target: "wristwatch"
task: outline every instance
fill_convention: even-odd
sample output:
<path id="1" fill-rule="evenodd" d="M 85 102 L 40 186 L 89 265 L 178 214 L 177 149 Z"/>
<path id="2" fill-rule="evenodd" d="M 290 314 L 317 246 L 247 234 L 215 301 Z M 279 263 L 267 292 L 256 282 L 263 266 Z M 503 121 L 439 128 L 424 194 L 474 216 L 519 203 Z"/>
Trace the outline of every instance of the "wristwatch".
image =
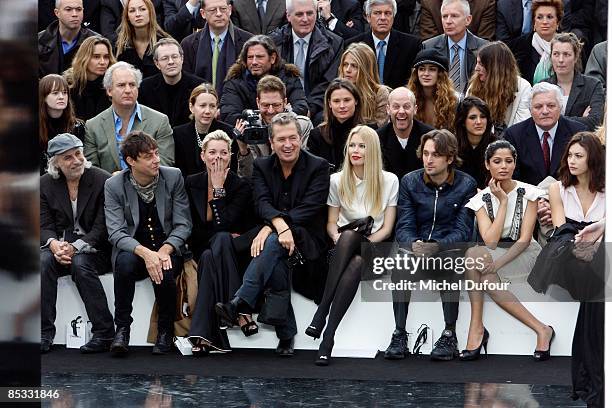
<path id="1" fill-rule="evenodd" d="M 226 196 L 226 192 L 225 188 L 221 187 L 222 188 L 213 188 L 213 199 L 218 199 L 223 198 Z"/>

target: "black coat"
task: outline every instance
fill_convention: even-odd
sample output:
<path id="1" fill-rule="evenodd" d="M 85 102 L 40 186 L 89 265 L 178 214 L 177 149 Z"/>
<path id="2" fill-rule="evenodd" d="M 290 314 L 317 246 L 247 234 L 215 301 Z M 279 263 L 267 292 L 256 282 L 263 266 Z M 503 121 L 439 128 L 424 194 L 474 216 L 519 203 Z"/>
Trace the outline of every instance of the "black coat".
<path id="1" fill-rule="evenodd" d="M 233 124 L 240 116 L 244 109 L 257 109 L 256 95 L 256 89 L 259 78 L 253 77 L 241 64 L 234 64 L 228 73 L 227 78 L 223 86 L 223 92 L 220 103 L 221 109 L 221 119 L 226 122 Z M 267 73 L 277 76 L 282 80 L 286 87 L 286 92 L 287 102 L 291 104 L 293 112 L 299 115 L 306 115 L 308 111 L 308 105 L 300 79 L 297 67 L 291 64 L 284 64 L 278 72 L 271 72 Z"/>
<path id="2" fill-rule="evenodd" d="M 206 220 L 208 208 L 208 173 L 204 171 L 185 178 L 185 187 L 189 201 L 193 225 L 191 237 L 189 242 L 196 259 L 200 259 L 202 252 L 209 247 L 209 240 L 215 233 L 223 231 L 234 233 L 243 233 L 255 225 L 253 221 L 253 207 L 251 187 L 246 179 L 240 178 L 234 171 L 229 172 L 223 186 L 227 192 L 224 198 L 210 200 L 210 205 L 213 212 L 211 221 Z"/>
<path id="3" fill-rule="evenodd" d="M 589 131 L 593 131 L 602 124 L 604 112 L 605 95 L 602 84 L 598 79 L 578 73 L 575 73 L 565 111 L 564 116 L 568 118 L 582 123 L 587 126 Z M 546 82 L 557 84 L 556 76 L 545 79 Z M 591 109 L 589 116 L 585 117 L 582 116 L 585 110 L 589 105 Z"/>
<path id="4" fill-rule="evenodd" d="M 360 2 L 353 0 L 335 0 L 331 2 L 331 12 L 338 20 L 333 31 L 335 33 L 340 36 L 345 40 L 361 34 L 364 30 L 364 23 L 365 25 L 363 10 Z M 349 27 L 345 24 L 351 21 L 353 22 L 353 26 Z"/>
<path id="5" fill-rule="evenodd" d="M 514 179 L 528 183 L 533 185 L 537 185 L 548 176 L 557 177 L 557 173 L 563 152 L 571 137 L 577 132 L 586 130 L 586 126 L 581 123 L 568 119 L 561 116 L 558 122 L 558 126 L 555 134 L 553 146 L 551 154 L 550 169 L 548 173 L 546 172 L 543 157 L 543 153 L 536 128 L 535 123 L 532 118 L 526 120 L 518 123 L 508 128 L 502 133 L 502 137 L 507 140 L 516 148 L 518 158 L 516 167 L 514 173 Z"/>
<path id="6" fill-rule="evenodd" d="M 64 55 L 61 49 L 61 45 L 59 35 L 59 23 L 56 19 L 44 31 L 38 32 L 38 48 L 39 68 L 38 72 L 39 78 L 49 74 L 62 74 L 66 69 L 70 68 L 72 60 L 76 52 L 84 40 L 91 36 L 97 35 L 97 33 L 87 28 L 82 27 L 79 33 L 77 43 L 68 54 Z"/>
<path id="7" fill-rule="evenodd" d="M 533 85 L 533 77 L 537 66 L 540 60 L 540 56 L 532 45 L 533 32 L 522 36 L 513 42 L 511 48 L 515 56 L 521 76 Z"/>
<path id="8" fill-rule="evenodd" d="M 199 5 L 194 17 L 185 6 L 188 0 L 162 0 L 164 12 L 164 28 L 171 36 L 179 42 L 186 37 L 194 32 L 194 30 L 203 28 L 205 24 L 205 20 L 201 16 Z"/>
<path id="9" fill-rule="evenodd" d="M 184 178 L 190 175 L 205 171 L 205 166 L 200 157 L 200 148 L 197 143 L 194 120 L 187 123 L 173 128 L 173 134 L 175 149 L 175 166 L 181 170 Z M 209 129 L 209 133 L 215 130 L 223 130 L 231 138 L 233 134 L 233 127 L 223 122 L 214 119 Z M 232 153 L 230 164 L 230 169 L 236 172 L 237 166 L 237 156 L 239 153 L 237 143 L 233 142 L 231 147 Z M 203 140 L 203 134 L 199 137 Z"/>
<path id="10" fill-rule="evenodd" d="M 121 0 L 101 0 L 100 17 L 100 29 L 101 34 L 110 40 L 113 45 L 116 41 L 117 37 L 117 33 L 116 31 L 121 22 L 121 17 L 123 10 L 123 5 Z M 151 0 L 154 6 L 156 14 L 156 19 L 160 27 L 164 27 L 164 12 L 162 2 L 162 0 Z"/>
<path id="11" fill-rule="evenodd" d="M 75 112 L 75 116 L 81 120 L 86 121 L 94 117 L 106 109 L 111 105 L 110 98 L 107 94 L 102 84 L 103 78 L 102 76 L 93 81 L 88 81 L 80 95 L 77 88 L 71 89 L 71 96 Z"/>
<path id="12" fill-rule="evenodd" d="M 212 53 L 210 33 L 207 24 L 203 29 L 186 37 L 181 43 L 184 53 L 183 69 L 205 80 L 212 84 Z M 223 44 L 219 57 L 217 68 L 217 78 L 216 89 L 219 96 L 221 98 L 223 87 L 223 82 L 230 68 L 237 59 L 244 44 L 253 35 L 231 24 L 230 22 L 226 39 Z"/>
<path id="13" fill-rule="evenodd" d="M 389 43 L 386 50 L 383 77 L 383 83 L 393 89 L 399 87 L 407 85 L 413 64 L 414 59 L 422 46 L 421 41 L 418 37 L 395 30 L 392 30 L 389 38 Z M 372 32 L 369 31 L 347 40 L 347 45 L 356 42 L 364 42 L 376 53 Z"/>
<path id="14" fill-rule="evenodd" d="M 378 135 L 379 135 L 385 170 L 394 173 L 400 181 L 404 175 L 412 171 L 423 167 L 422 160 L 417 157 L 416 152 L 420 144 L 421 136 L 434 128 L 415 119 L 414 118 L 411 132 L 408 138 L 408 141 L 405 148 L 402 147 L 397 138 L 391 122 L 377 130 Z"/>
<path id="15" fill-rule="evenodd" d="M 148 47 L 141 59 L 135 48 L 128 47 L 123 50 L 121 54 L 117 55 L 117 61 L 124 61 L 131 64 L 135 67 L 141 71 L 143 78 L 148 78 L 153 76 L 159 74 L 159 69 L 155 65 L 153 58 L 151 47 Z M 158 36 L 158 40 L 162 38 Z"/>
<path id="16" fill-rule="evenodd" d="M 165 83 L 162 73 L 157 74 L 142 81 L 139 91 L 139 95 L 138 99 L 140 103 L 167 115 L 171 126 L 177 126 L 189 122 L 189 98 L 192 91 L 195 87 L 204 82 L 204 80 L 196 76 L 186 72 L 182 72 L 182 79 L 176 84 L 171 86 Z"/>
<path id="17" fill-rule="evenodd" d="M 110 252 L 104 212 L 104 188 L 105 182 L 111 175 L 104 170 L 94 167 L 85 170 L 80 179 L 77 198 L 77 219 L 86 234 L 81 239 L 96 249 Z M 72 232 L 74 228 L 74 219 L 65 177 L 61 175 L 58 179 L 53 179 L 48 173 L 40 178 L 40 238 L 41 246 L 46 244 L 50 238 L 61 239 L 64 235 L 67 242 L 75 242 L 69 238 L 68 232 Z"/>
<path id="18" fill-rule="evenodd" d="M 305 93 L 307 98 L 310 112 L 310 117 L 316 124 L 316 116 L 322 114 L 324 103 L 324 95 L 330 81 L 336 78 L 343 48 L 343 41 L 341 37 L 322 27 L 315 25 L 310 41 L 306 58 L 306 68 L 304 86 Z M 269 35 L 277 46 L 283 59 L 288 62 L 294 63 L 293 41 L 291 24 L 287 24 Z"/>

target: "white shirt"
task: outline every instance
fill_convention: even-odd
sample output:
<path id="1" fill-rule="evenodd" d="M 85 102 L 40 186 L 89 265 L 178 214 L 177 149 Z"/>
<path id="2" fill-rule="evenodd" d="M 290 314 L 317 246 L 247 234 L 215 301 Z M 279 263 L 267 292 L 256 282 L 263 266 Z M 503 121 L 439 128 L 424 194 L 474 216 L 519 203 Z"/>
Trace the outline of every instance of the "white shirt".
<path id="1" fill-rule="evenodd" d="M 601 192 L 597 192 L 591 205 L 586 214 L 585 215 L 574 185 L 564 188 L 560 180 L 558 183 L 564 211 L 566 217 L 578 222 L 595 222 L 599 221 L 605 217 L 605 193 Z"/>
<path id="2" fill-rule="evenodd" d="M 558 120 L 557 122 L 548 132 L 550 136 L 548 144 L 549 144 L 549 151 L 552 158 L 552 152 L 556 131 L 558 127 Z M 545 130 L 541 129 L 536 123 L 535 127 L 538 134 L 539 140 L 540 145 L 542 145 L 543 139 L 543 135 L 545 131 Z"/>
<path id="3" fill-rule="evenodd" d="M 340 182 L 340 177 L 341 173 L 338 172 L 331 175 L 330 182 L 330 188 L 327 205 L 331 207 L 339 207 L 340 209 L 337 224 L 340 227 L 358 219 L 366 217 L 369 215 L 365 200 L 365 182 L 355 177 L 356 183 L 356 197 L 353 203 L 341 203 L 338 189 Z M 393 207 L 397 206 L 399 186 L 399 181 L 396 175 L 389 172 L 383 171 L 382 211 L 374 219 L 372 234 L 380 229 L 384 222 L 384 212 L 387 207 Z"/>
<path id="4" fill-rule="evenodd" d="M 374 49 L 376 54 L 377 60 L 378 58 L 378 51 L 379 53 L 378 45 L 380 41 L 385 41 L 385 45 L 383 48 L 384 55 L 386 56 L 387 48 L 388 44 L 389 46 L 390 33 L 382 40 L 381 40 L 373 34 L 372 35 L 374 43 Z"/>

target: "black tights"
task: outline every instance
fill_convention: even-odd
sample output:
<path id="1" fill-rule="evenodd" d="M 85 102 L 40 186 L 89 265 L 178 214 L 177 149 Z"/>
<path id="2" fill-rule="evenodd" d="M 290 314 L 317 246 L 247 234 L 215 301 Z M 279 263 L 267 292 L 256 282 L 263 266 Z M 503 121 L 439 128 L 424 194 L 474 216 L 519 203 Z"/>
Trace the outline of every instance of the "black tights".
<path id="1" fill-rule="evenodd" d="M 325 319 L 329 313 L 329 320 L 324 332 L 322 345 L 326 344 L 331 348 L 336 329 L 349 307 L 354 298 L 361 279 L 361 275 L 365 262 L 362 252 L 362 243 L 369 243 L 368 239 L 354 231 L 350 230 L 342 233 L 335 246 L 335 253 L 330 263 L 323 296 L 312 322 L 317 329 L 321 329 L 325 324 Z"/>

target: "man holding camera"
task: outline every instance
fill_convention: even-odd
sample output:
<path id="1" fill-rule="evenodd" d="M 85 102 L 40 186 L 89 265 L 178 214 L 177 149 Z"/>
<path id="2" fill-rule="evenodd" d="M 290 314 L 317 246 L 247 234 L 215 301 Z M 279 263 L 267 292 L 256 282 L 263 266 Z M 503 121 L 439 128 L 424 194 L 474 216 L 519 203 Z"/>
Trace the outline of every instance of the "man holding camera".
<path id="1" fill-rule="evenodd" d="M 232 301 L 224 304 L 217 303 L 216 312 L 224 321 L 235 322 L 239 313 L 254 308 L 260 296 L 265 293 L 266 303 L 260 314 L 267 316 L 266 322 L 274 325 L 279 342 L 276 353 L 281 356 L 293 356 L 293 338 L 297 332 L 296 323 L 290 300 L 290 264 L 316 261 L 326 246 L 325 234 L 326 204 L 329 188 L 329 166 L 327 162 L 302 150 L 297 119 L 293 113 L 279 113 L 271 120 L 270 143 L 275 154 L 255 161 L 252 180 L 256 213 L 264 221 L 264 225 L 252 242 L 251 251 L 253 258 L 244 274 L 243 282 Z"/>
<path id="2" fill-rule="evenodd" d="M 267 75 L 260 79 L 257 85 L 257 96 L 256 101 L 258 110 L 250 110 L 240 119 L 236 120 L 236 130 L 240 135 L 236 138 L 239 149 L 238 164 L 238 175 L 245 177 L 250 177 L 253 169 L 253 159 L 270 155 L 272 152 L 268 136 L 268 127 L 275 115 L 289 110 L 291 106 L 287 102 L 285 85 L 281 79 L 272 75 Z M 301 147 L 305 148 L 309 134 L 313 126 L 308 116 L 296 115 L 300 127 L 298 131 L 301 138 Z"/>

